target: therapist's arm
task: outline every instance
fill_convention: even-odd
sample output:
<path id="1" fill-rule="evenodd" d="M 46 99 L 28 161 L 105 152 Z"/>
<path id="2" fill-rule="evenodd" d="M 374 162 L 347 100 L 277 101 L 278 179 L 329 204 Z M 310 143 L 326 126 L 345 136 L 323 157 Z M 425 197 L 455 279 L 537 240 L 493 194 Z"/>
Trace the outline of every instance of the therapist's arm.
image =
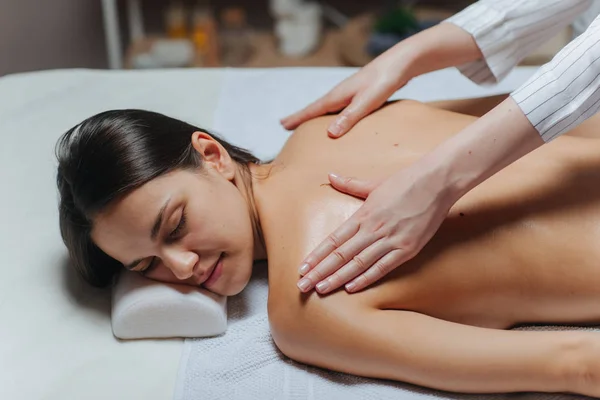
<path id="1" fill-rule="evenodd" d="M 430 171 L 428 175 L 437 177 L 440 187 L 447 191 L 446 195 L 451 198 L 453 203 L 473 188 L 496 173 L 528 153 L 544 144 L 540 135 L 521 110 L 517 103 L 509 96 L 503 102 L 459 133 L 441 144 L 420 161 L 421 167 Z"/>
<path id="2" fill-rule="evenodd" d="M 524 84 L 512 93 L 509 98 L 457 135 L 441 145 L 425 158 L 434 170 L 440 170 L 447 185 L 460 196 L 506 166 L 544 143 L 552 140 L 575 127 L 598 112 L 600 108 L 600 15 L 590 25 L 587 30 L 559 52 L 551 61 L 543 66 Z"/>
<path id="3" fill-rule="evenodd" d="M 510 97 L 455 136 L 440 145 L 419 162 L 436 179 L 454 201 L 494 174 L 536 148 L 571 130 L 584 121 L 597 113 L 600 108 L 600 15 L 590 25 L 587 30 L 559 52 L 551 61 L 543 66 L 524 84 L 512 93 Z"/>

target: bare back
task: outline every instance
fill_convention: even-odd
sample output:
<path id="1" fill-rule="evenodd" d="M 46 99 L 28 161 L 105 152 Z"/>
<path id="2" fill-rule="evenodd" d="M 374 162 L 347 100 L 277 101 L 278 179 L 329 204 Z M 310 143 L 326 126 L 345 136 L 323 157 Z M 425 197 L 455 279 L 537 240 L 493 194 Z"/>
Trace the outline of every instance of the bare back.
<path id="1" fill-rule="evenodd" d="M 457 203 L 436 235 L 417 257 L 396 270 L 372 288 L 350 296 L 341 290 L 327 297 L 373 308 L 412 310 L 450 321 L 489 327 L 505 327 L 527 322 L 582 323 L 600 321 L 600 272 L 598 248 L 600 237 L 600 141 L 590 138 L 562 137 L 534 152 L 496 175 L 469 193 Z M 382 178 L 409 164 L 472 121 L 473 117 L 437 109 L 416 102 L 402 101 L 385 107 L 365 119 L 350 133 L 338 140 L 329 139 L 324 132 L 332 117 L 322 117 L 304 125 L 292 136 L 276 160 L 272 175 L 263 184 L 269 195 L 258 205 L 268 249 L 271 297 L 296 295 L 297 267 L 304 256 L 357 209 L 362 201 L 336 191 L 327 184 L 327 172 L 368 179 Z"/>
<path id="2" fill-rule="evenodd" d="M 396 269 L 379 283 L 351 296 L 341 289 L 323 297 L 317 293 L 302 294 L 296 287 L 298 265 L 304 256 L 361 205 L 361 201 L 333 190 L 327 183 L 328 171 L 365 178 L 382 178 L 407 165 L 448 137 L 473 121 L 473 117 L 406 101 L 389 105 L 366 118 L 340 141 L 327 138 L 325 130 L 332 117 L 318 118 L 300 127 L 288 142 L 272 167 L 271 175 L 256 185 L 260 194 L 257 206 L 267 245 L 269 264 L 269 317 L 272 338 L 283 354 L 297 361 L 350 374 L 403 381 L 443 390 L 476 393 L 515 392 L 570 392 L 600 397 L 600 340 L 596 333 L 577 331 L 552 332 L 509 330 L 502 329 L 526 322 L 583 324 L 600 322 L 598 250 L 600 211 L 600 150 L 593 118 L 575 131 L 533 152 L 467 194 L 457 203 L 434 238 L 416 258 Z"/>

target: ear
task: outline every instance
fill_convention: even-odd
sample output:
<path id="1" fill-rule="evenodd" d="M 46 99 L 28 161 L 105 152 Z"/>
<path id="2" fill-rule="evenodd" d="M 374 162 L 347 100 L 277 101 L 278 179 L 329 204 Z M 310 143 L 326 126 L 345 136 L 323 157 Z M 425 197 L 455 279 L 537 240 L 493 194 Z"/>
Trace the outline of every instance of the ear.
<path id="1" fill-rule="evenodd" d="M 199 153 L 207 167 L 211 167 L 228 180 L 233 180 L 236 172 L 235 163 L 230 156 L 224 147 L 211 136 L 205 132 L 195 131 L 192 135 L 191 139 L 192 145 L 197 152 Z"/>

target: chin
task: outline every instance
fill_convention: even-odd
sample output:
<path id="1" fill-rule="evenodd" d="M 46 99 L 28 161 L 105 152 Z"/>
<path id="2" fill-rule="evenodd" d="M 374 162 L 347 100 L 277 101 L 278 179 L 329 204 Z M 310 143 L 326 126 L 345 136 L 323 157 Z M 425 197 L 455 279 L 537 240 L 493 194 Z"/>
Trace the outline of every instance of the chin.
<path id="1" fill-rule="evenodd" d="M 224 290 L 225 293 L 222 293 L 226 296 L 233 296 L 238 294 L 243 291 L 244 288 L 248 285 L 251 275 L 249 275 L 246 279 L 236 280 L 236 282 L 233 282 L 227 286 Z"/>
<path id="2" fill-rule="evenodd" d="M 246 285 L 243 286 L 239 288 L 227 288 L 227 290 L 221 294 L 228 297 L 230 296 L 234 296 L 238 294 L 244 289 Z"/>
<path id="3" fill-rule="evenodd" d="M 247 285 L 248 281 L 244 282 L 246 283 L 241 282 L 231 283 L 226 284 L 223 288 L 215 287 L 209 290 L 219 295 L 226 296 L 234 296 L 240 293 Z"/>
<path id="4" fill-rule="evenodd" d="M 239 294 L 248 284 L 251 278 L 252 274 L 252 270 L 253 264 L 251 260 L 242 267 L 237 268 L 236 275 L 226 285 L 223 289 L 222 294 L 226 296 L 233 296 Z"/>

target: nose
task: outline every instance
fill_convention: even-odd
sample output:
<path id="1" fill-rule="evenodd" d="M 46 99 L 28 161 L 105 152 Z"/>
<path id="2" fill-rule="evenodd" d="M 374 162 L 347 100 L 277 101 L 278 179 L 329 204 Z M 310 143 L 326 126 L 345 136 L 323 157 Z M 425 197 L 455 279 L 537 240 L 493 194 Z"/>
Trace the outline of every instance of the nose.
<path id="1" fill-rule="evenodd" d="M 193 270 L 198 261 L 198 256 L 195 252 L 179 249 L 165 249 L 162 259 L 165 266 L 174 274 L 177 279 L 184 280 L 190 278 L 193 274 Z"/>

